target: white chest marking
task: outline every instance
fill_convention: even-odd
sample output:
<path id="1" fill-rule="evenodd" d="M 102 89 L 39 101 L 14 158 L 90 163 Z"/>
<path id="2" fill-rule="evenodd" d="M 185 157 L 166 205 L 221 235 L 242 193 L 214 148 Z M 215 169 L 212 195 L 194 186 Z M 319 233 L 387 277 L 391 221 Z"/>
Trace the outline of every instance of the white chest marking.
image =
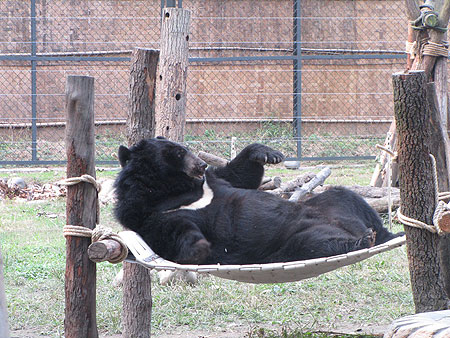
<path id="1" fill-rule="evenodd" d="M 211 202 L 214 196 L 214 194 L 212 190 L 207 183 L 206 178 L 203 184 L 203 194 L 201 198 L 194 202 L 188 205 L 184 206 L 180 206 L 179 210 L 180 209 L 185 209 L 194 210 L 203 208 L 209 205 Z"/>

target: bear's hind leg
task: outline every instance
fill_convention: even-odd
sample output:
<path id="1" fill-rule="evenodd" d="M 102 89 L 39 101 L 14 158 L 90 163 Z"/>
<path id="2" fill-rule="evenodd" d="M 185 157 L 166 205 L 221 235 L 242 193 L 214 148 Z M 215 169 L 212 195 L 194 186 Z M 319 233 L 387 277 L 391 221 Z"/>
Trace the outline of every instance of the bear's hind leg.
<path id="1" fill-rule="evenodd" d="M 302 256 L 294 259 L 307 259 L 327 257 L 343 254 L 353 251 L 373 247 L 375 243 L 376 233 L 370 228 L 364 232 L 362 236 L 354 237 L 345 236 L 334 233 L 316 233 L 312 236 L 302 238 L 303 245 L 297 245 L 296 251 Z M 291 243 L 292 248 L 295 243 Z M 295 236 L 291 239 L 295 240 Z"/>
<path id="2" fill-rule="evenodd" d="M 372 229 L 368 228 L 362 236 L 356 239 L 335 239 L 330 241 L 330 245 L 331 251 L 327 256 L 342 254 L 357 250 L 369 248 L 375 246 L 376 234 Z"/>
<path id="3" fill-rule="evenodd" d="M 210 243 L 200 234 L 202 233 L 187 233 L 183 237 L 179 239 L 178 254 L 174 260 L 181 264 L 200 264 L 206 260 L 210 253 Z"/>

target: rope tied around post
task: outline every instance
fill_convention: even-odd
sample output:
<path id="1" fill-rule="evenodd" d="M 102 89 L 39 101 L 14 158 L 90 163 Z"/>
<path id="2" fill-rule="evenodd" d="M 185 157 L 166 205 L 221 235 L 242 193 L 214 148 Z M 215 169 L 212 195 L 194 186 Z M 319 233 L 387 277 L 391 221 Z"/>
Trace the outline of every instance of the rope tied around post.
<path id="1" fill-rule="evenodd" d="M 106 227 L 98 225 L 93 230 L 83 226 L 70 225 L 66 225 L 63 229 L 63 233 L 64 237 L 71 236 L 90 238 L 92 242 L 95 242 L 108 239 L 114 240 L 118 242 L 121 246 L 120 255 L 114 258 L 107 260 L 111 263 L 115 264 L 123 261 L 127 258 L 128 254 L 128 247 L 119 235 L 113 232 L 111 228 Z"/>
<path id="2" fill-rule="evenodd" d="M 90 238 L 92 242 L 95 242 L 107 239 L 115 240 L 120 244 L 121 248 L 119 256 L 108 260 L 111 263 L 119 263 L 126 259 L 128 255 L 128 248 L 120 236 L 114 233 L 111 228 L 105 227 L 98 224 L 100 211 L 99 204 L 97 198 L 97 226 L 93 229 L 78 225 L 65 225 L 63 228 L 63 233 L 64 237 L 71 236 Z M 101 189 L 101 184 L 92 176 L 86 174 L 79 177 L 72 177 L 56 182 L 57 185 L 72 186 L 81 183 L 89 183 L 93 185 L 98 194 Z"/>
<path id="3" fill-rule="evenodd" d="M 436 207 L 433 216 L 433 224 L 430 225 L 418 220 L 403 215 L 400 207 L 397 211 L 397 218 L 402 224 L 413 227 L 424 229 L 436 234 L 443 235 L 450 232 L 450 206 L 442 200 L 450 198 L 450 192 L 445 192 L 439 193 L 438 188 L 438 183 L 436 161 L 434 156 L 430 154 L 433 170 L 433 182 L 435 189 L 435 193 L 436 199 L 435 203 Z M 390 169 L 391 161 L 397 159 L 397 153 L 390 150 L 390 149 L 380 145 L 376 145 L 377 148 L 385 151 L 388 155 L 387 169 L 389 194 L 388 205 L 388 210 L 389 216 L 391 215 L 391 207 L 392 209 L 390 198 L 391 183 L 390 176 Z M 389 225 L 391 228 L 391 217 L 389 218 Z"/>
<path id="4" fill-rule="evenodd" d="M 97 194 L 96 213 L 96 224 L 99 224 L 100 216 L 100 208 L 98 200 L 98 194 L 101 190 L 101 183 L 97 182 L 95 178 L 90 175 L 86 174 L 85 174 L 78 177 L 72 177 L 61 180 L 56 182 L 55 184 L 65 186 L 72 186 L 83 182 L 84 183 L 89 183 L 93 185 L 96 190 Z"/>
<path id="5" fill-rule="evenodd" d="M 448 44 L 447 42 L 437 43 L 431 41 L 427 41 L 423 46 L 422 54 L 425 55 L 440 57 L 440 56 L 448 58 Z"/>
<path id="6" fill-rule="evenodd" d="M 433 224 L 431 225 L 427 224 L 423 222 L 406 216 L 402 214 L 400 207 L 397 212 L 397 217 L 400 222 L 405 225 L 418 228 L 427 230 L 433 233 L 437 233 L 438 235 L 442 236 L 450 232 L 450 206 L 442 200 L 449 198 L 449 192 L 439 193 L 438 188 L 438 183 L 436 161 L 434 156 L 430 154 L 433 170 L 433 182 L 435 189 L 435 195 L 436 199 L 435 203 L 436 207 L 433 216 Z"/>
<path id="7" fill-rule="evenodd" d="M 421 40 L 418 45 L 417 41 L 412 42 L 406 41 L 405 52 L 410 55 L 410 58 L 413 59 L 417 56 L 424 55 L 439 57 L 448 57 L 448 49 L 449 45 L 448 45 L 447 41 L 442 41 L 442 43 L 438 43 L 429 41 L 429 37 L 425 39 Z M 420 50 L 418 49 L 420 45 Z"/>

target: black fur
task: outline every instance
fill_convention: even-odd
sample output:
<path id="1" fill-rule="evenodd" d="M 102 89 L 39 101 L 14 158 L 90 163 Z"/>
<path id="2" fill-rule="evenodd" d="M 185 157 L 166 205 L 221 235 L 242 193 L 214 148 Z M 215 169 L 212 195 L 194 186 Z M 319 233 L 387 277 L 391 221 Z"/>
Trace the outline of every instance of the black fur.
<path id="1" fill-rule="evenodd" d="M 139 233 L 155 252 L 167 259 L 181 263 L 207 264 L 211 263 L 234 264 L 264 263 L 299 260 L 330 256 L 370 247 L 396 237 L 386 229 L 377 213 L 358 195 L 344 188 L 333 188 L 302 203 L 293 203 L 268 193 L 256 190 L 262 179 L 265 163 L 280 163 L 284 158 L 281 153 L 261 144 L 253 144 L 248 146 L 224 168 L 209 168 L 204 175 L 206 164 L 183 146 L 162 138 L 143 140 L 129 149 L 125 147 L 119 148 L 119 159 L 123 168 L 115 183 L 118 201 L 115 208 L 115 215 L 124 226 Z M 215 196 L 209 205 L 198 210 L 178 209 L 199 199 L 203 193 L 204 176 Z"/>

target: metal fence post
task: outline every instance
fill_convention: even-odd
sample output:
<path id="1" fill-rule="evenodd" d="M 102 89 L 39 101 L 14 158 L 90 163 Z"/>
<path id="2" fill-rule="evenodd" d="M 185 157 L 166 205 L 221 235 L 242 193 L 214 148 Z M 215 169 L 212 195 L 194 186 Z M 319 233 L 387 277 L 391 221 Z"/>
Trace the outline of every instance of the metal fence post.
<path id="1" fill-rule="evenodd" d="M 32 154 L 32 162 L 37 162 L 37 97 L 37 86 L 36 84 L 37 80 L 36 65 L 37 61 L 35 58 L 37 53 L 36 22 L 36 0 L 31 0 L 31 6 L 30 13 L 31 19 L 30 23 L 31 53 L 31 118 L 31 122 L 32 140 L 31 144 Z"/>
<path id="2" fill-rule="evenodd" d="M 297 147 L 297 160 L 300 160 L 302 156 L 301 131 L 301 101 L 302 81 L 301 66 L 302 68 L 301 47 L 301 0 L 295 0 L 293 10 L 294 21 L 293 24 L 293 52 L 294 56 L 293 65 L 293 105 L 294 131 Z"/>

